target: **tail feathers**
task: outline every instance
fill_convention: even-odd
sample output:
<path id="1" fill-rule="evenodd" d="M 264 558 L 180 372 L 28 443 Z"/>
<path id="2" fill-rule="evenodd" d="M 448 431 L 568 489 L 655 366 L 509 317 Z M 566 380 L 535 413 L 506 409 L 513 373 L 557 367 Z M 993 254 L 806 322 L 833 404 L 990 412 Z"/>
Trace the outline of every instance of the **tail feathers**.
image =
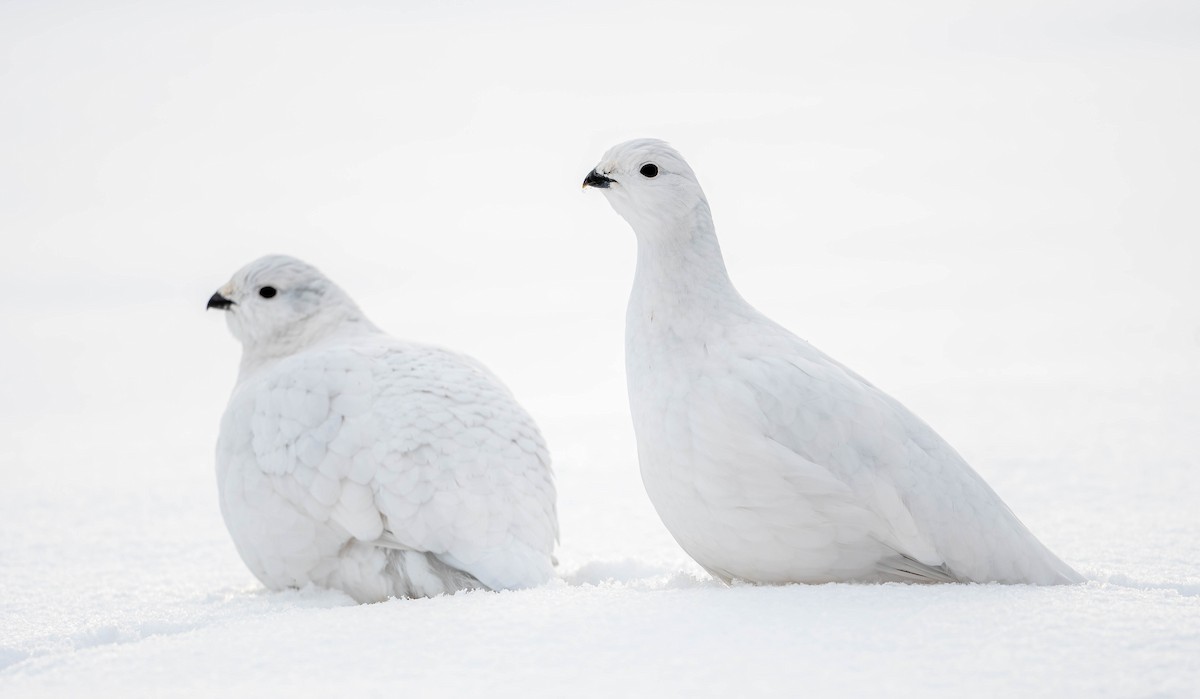
<path id="1" fill-rule="evenodd" d="M 449 565 L 431 553 L 408 550 L 388 549 L 387 553 L 388 561 L 386 571 L 392 587 L 391 595 L 400 598 L 432 597 L 437 595 L 454 593 L 461 590 L 488 589 L 485 585 L 469 573 Z"/>
<path id="2" fill-rule="evenodd" d="M 882 560 L 876 566 L 882 580 L 915 583 L 976 582 L 995 582 L 1011 584 L 1054 585 L 1076 584 L 1084 581 L 1083 577 L 1062 561 L 1047 551 L 1046 565 L 1039 570 L 1015 577 L 984 578 L 980 579 L 955 574 L 946 563 L 935 566 L 928 565 L 901 553 Z"/>
<path id="3" fill-rule="evenodd" d="M 944 563 L 937 566 L 932 566 L 921 562 L 904 554 L 899 554 L 880 560 L 877 564 L 876 569 L 883 580 L 893 582 L 922 583 L 953 583 L 962 581 L 954 575 Z"/>

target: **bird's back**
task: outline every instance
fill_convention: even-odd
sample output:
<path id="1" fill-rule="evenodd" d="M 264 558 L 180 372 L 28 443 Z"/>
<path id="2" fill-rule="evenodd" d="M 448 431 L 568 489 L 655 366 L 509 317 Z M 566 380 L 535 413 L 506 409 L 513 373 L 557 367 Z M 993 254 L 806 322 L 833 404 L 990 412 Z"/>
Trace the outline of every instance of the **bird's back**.
<path id="1" fill-rule="evenodd" d="M 683 339 L 668 330 L 630 333 L 642 347 L 630 350 L 630 394 L 646 486 L 667 525 L 685 549 L 718 576 L 767 582 L 853 580 L 979 581 L 1050 583 L 1074 582 L 1081 578 L 1035 539 L 993 491 L 940 436 L 897 401 L 793 334 L 746 306 L 710 320 L 696 337 Z"/>

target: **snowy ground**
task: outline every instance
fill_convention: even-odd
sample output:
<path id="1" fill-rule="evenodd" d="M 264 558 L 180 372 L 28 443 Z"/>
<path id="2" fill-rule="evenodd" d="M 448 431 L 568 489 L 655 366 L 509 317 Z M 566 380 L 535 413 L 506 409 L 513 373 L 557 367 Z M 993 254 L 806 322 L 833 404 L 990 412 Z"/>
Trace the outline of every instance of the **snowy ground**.
<path id="1" fill-rule="evenodd" d="M 736 12 L 683 3 L 490 4 L 316 3 L 0 3 L 0 487 L 0 696 L 342 695 L 635 696 L 1196 696 L 1200 691 L 1200 467 L 1200 311 L 1197 95 L 1200 29 L 1194 2 L 833 2 L 823 9 L 738 2 Z M 580 196 L 578 183 L 608 145 L 633 136 L 666 137 L 691 160 L 707 190 L 734 281 L 755 305 L 901 399 L 955 444 L 1041 539 L 1091 581 L 1077 587 L 919 586 L 722 587 L 703 576 L 666 534 L 642 493 L 624 399 L 620 335 L 633 262 L 633 236 L 599 196 Z M 352 293 L 377 323 L 399 335 L 468 351 L 502 376 L 543 427 L 557 463 L 562 529 L 560 580 L 542 589 L 357 606 L 333 591 L 264 592 L 237 558 L 218 513 L 211 459 L 218 419 L 234 377 L 238 348 L 203 302 L 240 265 L 265 252 L 291 253 L 315 263 Z"/>
<path id="2" fill-rule="evenodd" d="M 315 590 L 267 594 L 245 571 L 226 536 L 215 505 L 204 428 L 126 440 L 112 437 L 134 427 L 117 419 L 68 443 L 31 432 L 21 450 L 3 455 L 6 473 L 22 464 L 49 464 L 0 496 L 3 519 L 0 693 L 5 696 L 162 695 L 226 693 L 318 696 L 355 691 L 374 696 L 409 690 L 421 695 L 743 695 L 758 692 L 862 695 L 885 687 L 899 695 L 1189 696 L 1200 686 L 1200 536 L 1194 504 L 1200 499 L 1189 435 L 1200 413 L 1194 384 L 1133 391 L 1003 384 L 934 387 L 930 407 L 987 477 L 1044 540 L 1093 581 L 1078 587 L 846 585 L 724 588 L 703 576 L 673 545 L 641 495 L 625 423 L 616 417 L 547 425 L 557 444 L 563 530 L 561 580 L 542 589 L 357 606 L 340 594 Z M 178 455 L 165 463 L 161 449 Z"/>

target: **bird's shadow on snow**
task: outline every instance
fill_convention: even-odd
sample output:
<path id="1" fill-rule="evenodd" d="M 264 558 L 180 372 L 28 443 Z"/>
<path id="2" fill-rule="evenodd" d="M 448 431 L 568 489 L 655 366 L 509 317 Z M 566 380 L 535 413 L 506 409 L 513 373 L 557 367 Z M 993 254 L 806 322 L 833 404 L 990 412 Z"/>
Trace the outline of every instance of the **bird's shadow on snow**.
<path id="1" fill-rule="evenodd" d="M 616 560 L 596 561 L 589 562 L 560 575 L 560 579 L 569 586 L 577 587 L 584 586 L 621 585 L 636 589 L 655 590 L 709 588 L 720 588 L 725 586 L 720 582 L 708 576 L 670 566 L 650 563 L 630 558 Z"/>
<path id="2" fill-rule="evenodd" d="M 28 660 L 68 654 L 100 647 L 136 643 L 149 638 L 178 635 L 217 625 L 253 618 L 291 613 L 298 610 L 321 609 L 356 605 L 355 601 L 343 592 L 310 586 L 300 589 L 270 591 L 259 586 L 222 588 L 197 599 L 185 600 L 182 605 L 177 604 L 151 609 L 115 610 L 110 618 L 88 621 L 65 633 L 46 635 L 31 639 L 20 647 L 0 646 L 0 675 Z"/>
<path id="3" fill-rule="evenodd" d="M 1101 587 L 1108 586 L 1146 591 L 1163 592 L 1173 592 L 1183 597 L 1191 597 L 1200 596 L 1200 583 L 1192 582 L 1186 582 L 1182 583 L 1167 581 L 1141 580 L 1123 573 L 1108 571 L 1088 571 L 1086 576 L 1088 581 Z"/>
<path id="4" fill-rule="evenodd" d="M 73 628 L 29 638 L 19 645 L 0 646 L 0 674 L 19 672 L 39 673 L 53 668 L 58 660 L 74 653 L 105 647 L 137 643 L 152 638 L 179 635 L 211 627 L 242 622 L 247 620 L 342 607 L 358 607 L 358 603 L 344 593 L 310 585 L 299 589 L 272 591 L 257 585 L 225 587 L 169 604 L 137 608 L 115 609 L 104 618 L 83 620 Z M 711 578 L 675 567 L 648 563 L 634 559 L 589 562 L 562 575 L 547 586 L 561 589 L 608 586 L 640 591 L 722 588 L 723 584 Z M 447 597 L 490 595 L 495 593 L 468 591 Z M 380 603 L 384 605 L 411 603 L 415 600 L 392 600 Z M 524 594 L 538 594 L 538 589 L 518 591 Z"/>

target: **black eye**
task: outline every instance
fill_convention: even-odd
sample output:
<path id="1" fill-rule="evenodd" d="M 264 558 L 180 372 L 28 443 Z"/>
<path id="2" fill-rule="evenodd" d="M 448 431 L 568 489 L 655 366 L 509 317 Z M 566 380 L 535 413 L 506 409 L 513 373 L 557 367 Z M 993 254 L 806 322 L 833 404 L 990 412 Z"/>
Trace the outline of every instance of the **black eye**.
<path id="1" fill-rule="evenodd" d="M 264 286 L 259 289 L 259 295 L 264 298 L 268 299 L 277 295 L 277 291 L 274 287 L 270 286 Z"/>
<path id="2" fill-rule="evenodd" d="M 659 172 L 658 166 L 652 163 L 647 163 L 640 168 L 640 173 L 647 178 L 654 178 Z"/>

